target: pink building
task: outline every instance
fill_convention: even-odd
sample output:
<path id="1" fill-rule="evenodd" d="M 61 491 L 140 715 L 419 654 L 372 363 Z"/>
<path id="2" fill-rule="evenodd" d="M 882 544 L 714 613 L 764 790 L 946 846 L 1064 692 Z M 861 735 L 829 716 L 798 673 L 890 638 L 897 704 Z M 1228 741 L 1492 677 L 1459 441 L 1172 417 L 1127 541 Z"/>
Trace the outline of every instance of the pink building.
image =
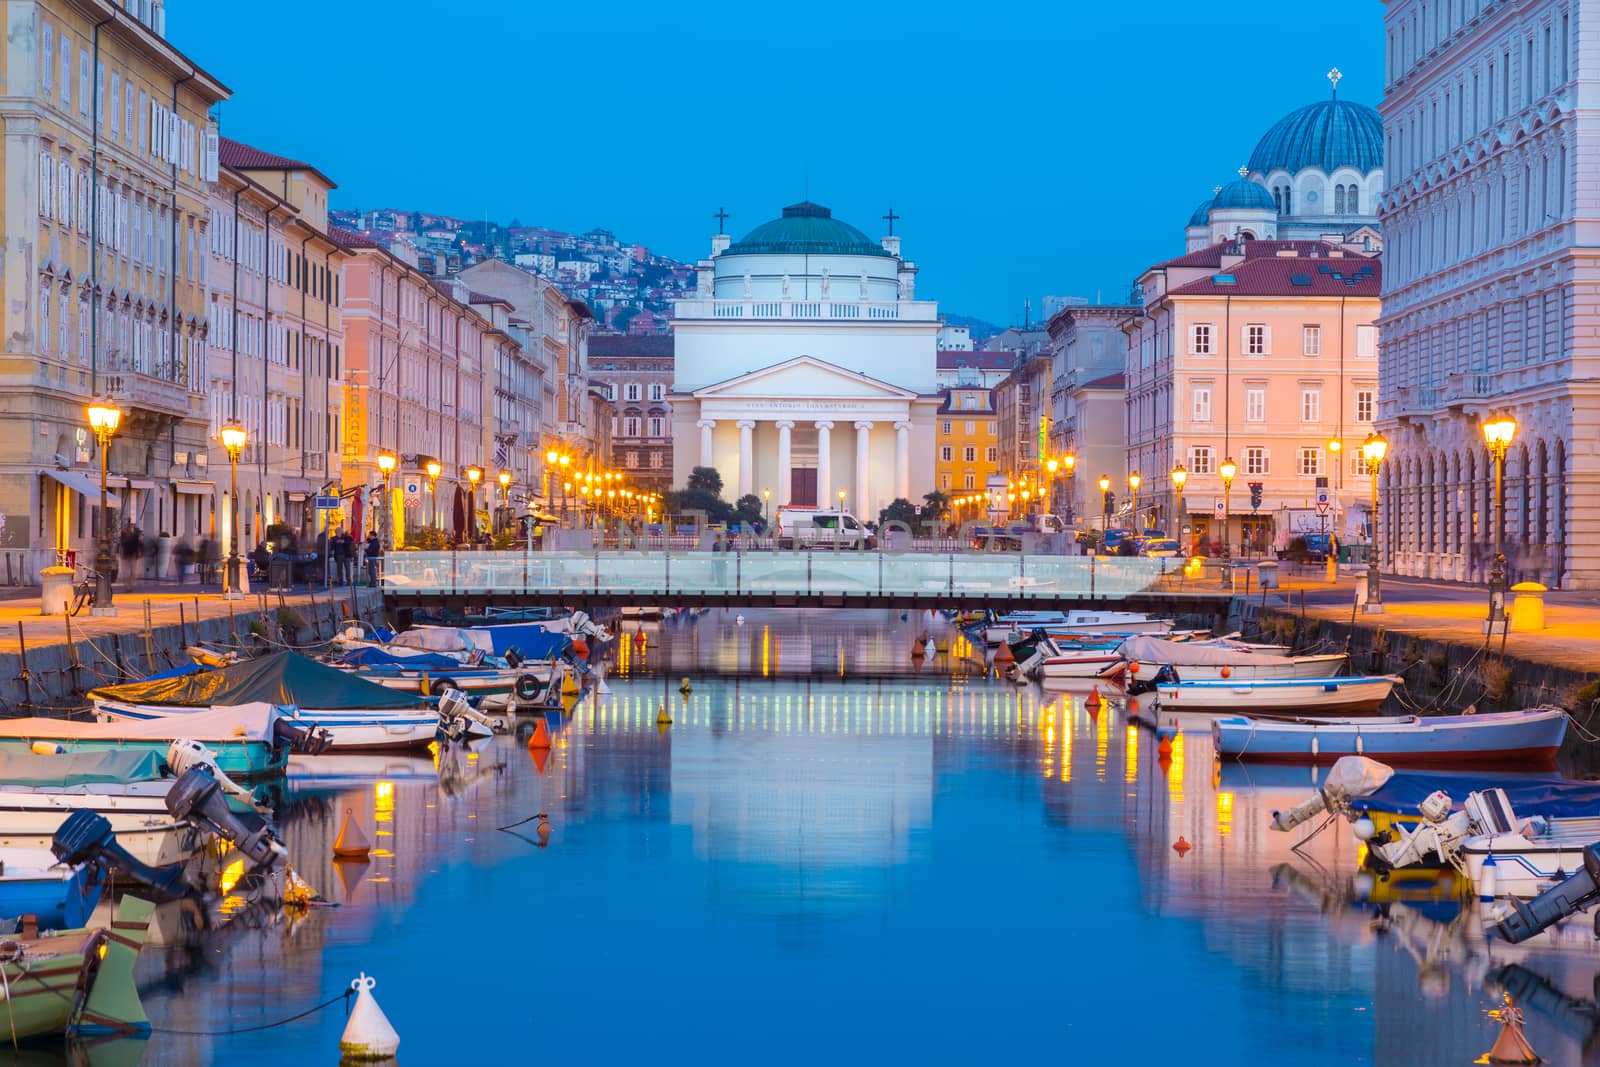
<path id="1" fill-rule="evenodd" d="M 1121 524 L 1132 525 L 1129 473 L 1140 473 L 1139 520 L 1184 541 L 1220 549 L 1225 493 L 1219 469 L 1227 458 L 1238 466 L 1227 503 L 1227 536 L 1237 555 L 1241 545 L 1284 548 L 1295 535 L 1327 529 L 1345 540 L 1364 540 L 1370 487 L 1358 446 L 1372 430 L 1378 385 L 1377 338 L 1381 265 L 1378 257 L 1324 241 L 1228 241 L 1149 268 L 1141 277 L 1142 307 L 1122 325 L 1128 339 L 1126 386 L 1127 470 L 1112 473 Z M 1180 508 L 1170 472 L 1181 462 L 1189 473 Z M 1252 506 L 1252 484 L 1259 486 L 1259 504 Z"/>

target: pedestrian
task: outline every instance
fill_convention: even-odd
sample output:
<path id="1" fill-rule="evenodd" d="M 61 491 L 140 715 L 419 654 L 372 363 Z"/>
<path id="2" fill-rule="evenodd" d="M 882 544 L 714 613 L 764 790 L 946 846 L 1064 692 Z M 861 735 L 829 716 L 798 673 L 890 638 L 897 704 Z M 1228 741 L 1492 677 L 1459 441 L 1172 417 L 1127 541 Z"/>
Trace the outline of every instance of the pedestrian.
<path id="1" fill-rule="evenodd" d="M 218 543 L 208 535 L 200 541 L 198 552 L 198 562 L 201 582 L 207 584 L 216 580 L 215 572 L 219 558 Z"/>
<path id="2" fill-rule="evenodd" d="M 336 581 L 342 585 L 350 584 L 353 580 L 352 565 L 356 549 L 354 539 L 347 528 L 341 528 L 334 540 L 334 558 L 336 566 Z"/>
<path id="3" fill-rule="evenodd" d="M 379 576 L 383 554 L 383 548 L 376 529 L 370 533 L 365 545 L 365 561 L 369 586 L 376 587 L 379 583 Z"/>
<path id="4" fill-rule="evenodd" d="M 139 529 L 130 521 L 126 521 L 120 536 L 120 553 L 125 587 L 131 590 L 134 584 L 135 576 L 142 554 L 142 538 Z"/>

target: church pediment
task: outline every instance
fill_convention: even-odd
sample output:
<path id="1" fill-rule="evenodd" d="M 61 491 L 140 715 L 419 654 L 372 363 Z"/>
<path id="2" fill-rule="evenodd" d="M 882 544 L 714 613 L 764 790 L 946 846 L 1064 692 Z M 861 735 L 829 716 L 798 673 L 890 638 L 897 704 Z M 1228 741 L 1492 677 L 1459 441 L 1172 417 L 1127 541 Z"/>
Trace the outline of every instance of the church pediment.
<path id="1" fill-rule="evenodd" d="M 809 356 L 802 356 L 695 390 L 693 395 L 699 399 L 754 398 L 802 398 L 821 397 L 890 400 L 911 400 L 917 397 L 916 393 Z"/>

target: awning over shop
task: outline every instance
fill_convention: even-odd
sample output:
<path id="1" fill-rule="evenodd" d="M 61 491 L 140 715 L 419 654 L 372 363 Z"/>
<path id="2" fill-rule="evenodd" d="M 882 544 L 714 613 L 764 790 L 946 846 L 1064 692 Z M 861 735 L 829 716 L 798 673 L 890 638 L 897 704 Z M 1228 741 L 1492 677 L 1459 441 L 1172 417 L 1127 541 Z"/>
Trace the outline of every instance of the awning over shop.
<path id="1" fill-rule="evenodd" d="M 309 480 L 302 477 L 283 477 L 282 483 L 286 496 L 292 499 L 303 499 L 311 493 L 313 488 Z"/>
<path id="2" fill-rule="evenodd" d="M 214 483 L 206 481 L 176 480 L 173 483 L 177 494 L 184 495 L 209 496 L 214 492 Z"/>
<path id="3" fill-rule="evenodd" d="M 128 488 L 145 491 L 156 489 L 156 484 L 152 479 L 136 477 L 132 478 L 112 475 L 107 478 L 108 486 L 116 488 Z"/>
<path id="4" fill-rule="evenodd" d="M 100 492 L 100 484 L 98 476 L 85 471 L 48 469 L 39 471 L 41 475 L 48 476 L 67 488 L 79 493 L 97 503 Z M 107 492 L 107 505 L 113 507 L 120 507 L 120 499 L 113 493 Z"/>

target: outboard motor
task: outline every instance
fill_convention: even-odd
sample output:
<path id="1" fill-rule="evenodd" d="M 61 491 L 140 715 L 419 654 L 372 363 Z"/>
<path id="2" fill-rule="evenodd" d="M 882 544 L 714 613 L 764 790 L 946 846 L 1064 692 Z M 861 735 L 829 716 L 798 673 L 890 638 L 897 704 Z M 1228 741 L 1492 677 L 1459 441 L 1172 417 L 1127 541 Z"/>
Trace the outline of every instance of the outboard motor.
<path id="1" fill-rule="evenodd" d="M 326 750 L 332 740 L 326 731 L 313 726 L 296 725 L 292 719 L 280 715 L 274 720 L 273 727 L 275 744 L 288 746 L 291 752 L 304 755 L 317 755 Z"/>
<path id="2" fill-rule="evenodd" d="M 513 646 L 507 649 L 503 657 L 509 668 L 514 669 L 518 668 L 525 662 L 525 658 L 518 647 Z"/>
<path id="3" fill-rule="evenodd" d="M 1583 869 L 1529 901 L 1511 898 L 1512 912 L 1494 926 L 1494 932 L 1505 941 L 1515 944 L 1529 939 L 1568 916 L 1587 909 L 1600 901 L 1600 844 L 1591 844 L 1583 849 Z M 1596 934 L 1600 936 L 1600 915 L 1596 915 Z"/>
<path id="4" fill-rule="evenodd" d="M 471 735 L 475 724 L 482 727 L 488 733 L 495 733 L 493 720 L 472 708 L 465 693 L 458 689 L 446 689 L 439 699 L 438 706 L 439 722 L 438 733 L 441 739 L 451 741 L 460 740 Z"/>
<path id="5" fill-rule="evenodd" d="M 200 828 L 230 843 L 258 869 L 268 869 L 287 856 L 287 851 L 276 839 L 266 821 L 256 814 L 235 812 L 229 808 L 221 784 L 203 769 L 193 767 L 174 783 L 165 800 L 168 810 L 175 818 L 193 823 Z"/>
<path id="6" fill-rule="evenodd" d="M 216 754 L 202 743 L 187 739 L 175 739 L 169 746 L 167 757 L 168 768 L 174 777 L 179 777 L 192 768 L 203 769 L 214 778 L 225 793 L 258 807 L 251 792 L 234 782 L 218 767 Z"/>
<path id="7" fill-rule="evenodd" d="M 1176 684 L 1181 680 L 1174 666 L 1170 664 L 1164 664 L 1149 681 L 1136 678 L 1128 683 L 1127 690 L 1130 695 L 1135 695 L 1155 690 L 1159 684 Z"/>
<path id="8" fill-rule="evenodd" d="M 107 871 L 115 871 L 122 876 L 141 883 L 145 888 L 142 895 L 154 896 L 159 903 L 188 896 L 192 889 L 185 876 L 185 864 L 177 863 L 156 867 L 136 859 L 117 842 L 109 820 L 104 816 L 89 809 L 77 809 L 70 814 L 53 835 L 50 849 L 60 862 L 74 866 L 92 863 Z"/>

